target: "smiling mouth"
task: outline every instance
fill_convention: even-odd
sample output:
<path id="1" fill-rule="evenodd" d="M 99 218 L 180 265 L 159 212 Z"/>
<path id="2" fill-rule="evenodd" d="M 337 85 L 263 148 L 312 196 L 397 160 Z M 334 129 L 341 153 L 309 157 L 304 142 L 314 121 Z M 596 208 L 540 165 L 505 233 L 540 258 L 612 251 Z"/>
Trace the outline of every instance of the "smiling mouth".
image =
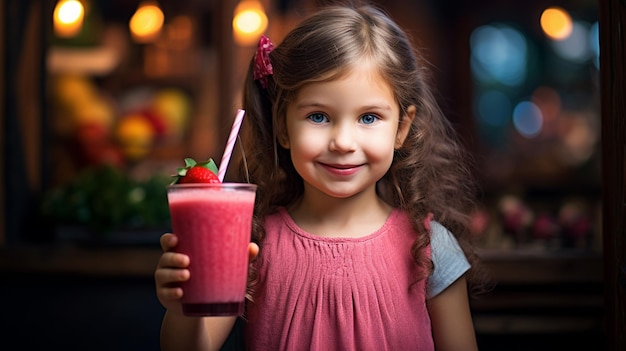
<path id="1" fill-rule="evenodd" d="M 341 176 L 348 176 L 354 174 L 360 170 L 363 165 L 359 164 L 360 165 L 347 165 L 335 164 L 331 164 L 319 163 L 325 170 L 334 175 Z"/>

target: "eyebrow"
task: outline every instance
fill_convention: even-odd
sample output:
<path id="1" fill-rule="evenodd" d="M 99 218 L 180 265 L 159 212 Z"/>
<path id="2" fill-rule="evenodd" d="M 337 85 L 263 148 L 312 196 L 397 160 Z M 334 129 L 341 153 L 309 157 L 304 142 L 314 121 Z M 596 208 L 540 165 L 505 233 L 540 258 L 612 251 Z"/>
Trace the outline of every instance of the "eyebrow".
<path id="1" fill-rule="evenodd" d="M 296 104 L 295 107 L 297 109 L 301 109 L 313 107 L 325 107 L 325 105 L 320 103 L 312 102 L 308 102 L 304 101 L 306 102 Z"/>
<path id="2" fill-rule="evenodd" d="M 360 110 L 377 110 L 390 111 L 393 109 L 389 105 L 385 103 L 380 103 L 382 104 L 372 104 L 359 107 Z M 296 104 L 295 108 L 298 109 L 302 109 L 314 107 L 315 108 L 324 108 L 328 106 L 324 104 L 316 102 L 305 102 L 307 101 L 300 103 Z"/>

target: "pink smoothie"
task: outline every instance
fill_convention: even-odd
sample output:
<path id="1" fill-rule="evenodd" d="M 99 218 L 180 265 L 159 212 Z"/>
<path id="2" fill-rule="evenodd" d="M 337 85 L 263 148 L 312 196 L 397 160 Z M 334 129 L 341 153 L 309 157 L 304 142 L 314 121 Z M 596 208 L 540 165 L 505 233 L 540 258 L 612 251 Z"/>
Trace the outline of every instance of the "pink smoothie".
<path id="1" fill-rule="evenodd" d="M 238 315 L 243 313 L 248 267 L 248 246 L 251 234 L 251 222 L 254 204 L 256 186 L 246 184 L 226 184 L 222 185 L 237 188 L 221 189 L 219 184 L 209 185 L 190 184 L 169 187 L 168 194 L 173 233 L 178 236 L 179 242 L 176 250 L 190 256 L 190 278 L 183 286 L 183 311 L 188 315 Z"/>

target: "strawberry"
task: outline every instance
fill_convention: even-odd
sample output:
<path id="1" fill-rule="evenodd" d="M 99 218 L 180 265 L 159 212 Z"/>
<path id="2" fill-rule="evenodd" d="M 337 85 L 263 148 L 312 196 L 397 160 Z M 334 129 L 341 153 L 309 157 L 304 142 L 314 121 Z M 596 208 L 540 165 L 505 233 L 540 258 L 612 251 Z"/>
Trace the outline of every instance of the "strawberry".
<path id="1" fill-rule="evenodd" d="M 186 175 L 179 179 L 179 183 L 183 184 L 188 183 L 219 183 L 219 179 L 213 172 L 206 168 L 201 166 L 194 166 L 187 170 Z"/>
<path id="2" fill-rule="evenodd" d="M 181 168 L 178 168 L 178 172 L 173 183 L 183 184 L 190 183 L 221 183 L 217 175 L 218 170 L 212 158 L 205 162 L 198 163 L 191 158 L 185 158 L 185 167 Z"/>

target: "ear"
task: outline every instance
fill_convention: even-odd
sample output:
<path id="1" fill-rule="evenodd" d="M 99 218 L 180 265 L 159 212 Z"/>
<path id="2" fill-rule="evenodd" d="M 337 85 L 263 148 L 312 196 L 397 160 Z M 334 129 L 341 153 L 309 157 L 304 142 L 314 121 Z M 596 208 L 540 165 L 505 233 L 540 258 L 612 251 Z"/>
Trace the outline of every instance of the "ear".
<path id="1" fill-rule="evenodd" d="M 277 140 L 280 146 L 281 146 L 286 149 L 290 149 L 290 144 L 286 126 L 283 124 L 278 127 L 277 134 Z"/>
<path id="2" fill-rule="evenodd" d="M 290 147 L 289 137 L 288 136 L 286 123 L 285 119 L 278 119 L 273 122 L 276 127 L 275 131 L 276 133 L 276 139 L 279 145 L 285 149 L 289 149 Z"/>
<path id="3" fill-rule="evenodd" d="M 407 136 L 413 121 L 415 117 L 416 112 L 416 108 L 412 105 L 407 109 L 406 113 L 403 117 L 399 124 L 397 132 L 396 137 L 394 148 L 397 149 L 401 148 Z"/>
<path id="4" fill-rule="evenodd" d="M 281 133 L 277 136 L 278 142 L 283 148 L 287 149 L 291 148 L 290 147 L 289 139 L 287 133 L 283 133 L 285 132 Z"/>

